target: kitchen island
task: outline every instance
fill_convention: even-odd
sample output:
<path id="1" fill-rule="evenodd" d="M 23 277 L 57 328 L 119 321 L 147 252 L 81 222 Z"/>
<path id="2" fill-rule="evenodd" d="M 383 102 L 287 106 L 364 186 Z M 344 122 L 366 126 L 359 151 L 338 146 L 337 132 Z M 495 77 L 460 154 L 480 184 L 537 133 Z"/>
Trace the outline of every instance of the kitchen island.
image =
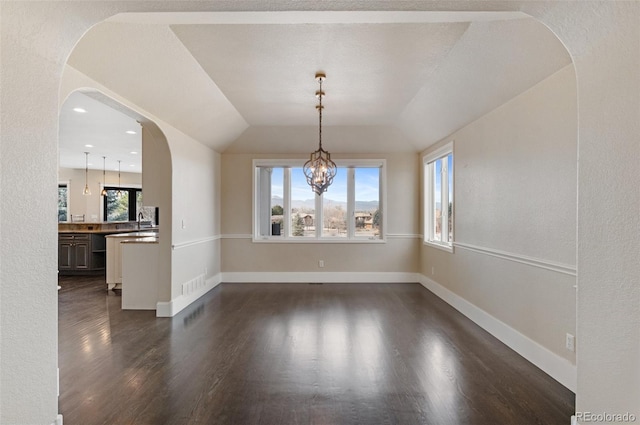
<path id="1" fill-rule="evenodd" d="M 158 232 L 156 228 L 152 231 L 139 231 L 108 234 L 105 236 L 106 240 L 107 263 L 106 261 L 106 281 L 108 290 L 117 289 L 122 289 L 123 274 L 122 263 L 122 244 L 134 242 L 151 243 L 157 243 Z"/>
<path id="2" fill-rule="evenodd" d="M 159 243 L 157 237 L 142 236 L 138 238 L 125 238 L 120 241 L 122 248 L 122 310 L 156 310 L 158 298 Z"/>

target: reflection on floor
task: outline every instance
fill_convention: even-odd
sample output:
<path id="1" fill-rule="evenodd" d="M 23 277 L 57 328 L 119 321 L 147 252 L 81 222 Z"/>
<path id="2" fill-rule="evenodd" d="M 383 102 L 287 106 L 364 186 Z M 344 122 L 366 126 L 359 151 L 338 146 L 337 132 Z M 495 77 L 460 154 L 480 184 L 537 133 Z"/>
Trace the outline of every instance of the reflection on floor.
<path id="1" fill-rule="evenodd" d="M 574 395 L 418 284 L 222 284 L 174 318 L 156 318 L 153 311 L 121 311 L 119 294 L 106 289 L 104 278 L 61 277 L 59 294 L 60 408 L 65 424 L 147 424 L 151 425 L 212 424 L 433 424 L 437 425 L 494 424 L 568 424 L 574 409 Z"/>

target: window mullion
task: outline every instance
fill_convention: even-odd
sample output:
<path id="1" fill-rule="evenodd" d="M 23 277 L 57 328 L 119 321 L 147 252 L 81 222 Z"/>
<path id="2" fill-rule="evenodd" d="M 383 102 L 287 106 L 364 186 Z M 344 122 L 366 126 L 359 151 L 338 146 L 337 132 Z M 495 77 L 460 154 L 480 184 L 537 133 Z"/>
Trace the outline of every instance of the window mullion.
<path id="1" fill-rule="evenodd" d="M 316 214 L 315 212 L 316 217 L 315 222 L 315 238 L 322 238 L 322 230 L 324 225 L 323 210 L 323 195 L 318 195 L 314 193 L 315 199 L 315 208 Z"/>
<path id="2" fill-rule="evenodd" d="M 355 168 L 349 167 L 347 170 L 347 238 L 351 239 L 355 237 Z"/>
<path id="3" fill-rule="evenodd" d="M 432 179 L 430 183 L 431 193 L 430 199 L 433 199 L 430 207 L 431 216 L 430 229 L 430 240 L 435 242 L 436 230 L 436 219 L 437 215 L 436 210 L 436 194 L 435 190 L 436 180 L 436 169 L 435 164 L 433 161 L 430 165 L 430 175 Z"/>
<path id="4" fill-rule="evenodd" d="M 283 217 L 283 228 L 281 234 L 285 239 L 292 235 L 290 234 L 291 226 L 291 168 L 286 166 L 283 170 L 283 202 L 284 206 Z"/>
<path id="5" fill-rule="evenodd" d="M 272 168 L 260 167 L 258 170 L 259 193 L 257 209 L 259 219 L 258 220 L 259 236 L 262 238 L 267 238 L 271 235 L 270 226 L 271 219 L 270 214 L 270 200 L 271 180 Z"/>
<path id="6" fill-rule="evenodd" d="M 442 158 L 441 177 L 441 199 L 442 221 L 442 227 L 441 225 L 442 233 L 441 238 L 442 242 L 449 243 L 449 231 L 448 204 L 449 206 L 448 197 L 448 160 L 446 156 Z"/>

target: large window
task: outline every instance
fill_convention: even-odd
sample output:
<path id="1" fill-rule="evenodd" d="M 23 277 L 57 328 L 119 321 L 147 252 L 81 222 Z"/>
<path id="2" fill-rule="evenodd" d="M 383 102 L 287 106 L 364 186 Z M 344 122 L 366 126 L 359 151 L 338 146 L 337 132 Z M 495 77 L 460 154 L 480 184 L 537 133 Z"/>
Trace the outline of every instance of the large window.
<path id="1" fill-rule="evenodd" d="M 288 160 L 254 160 L 254 241 L 298 241 L 302 242 L 321 241 L 381 241 L 383 237 L 383 195 L 385 164 L 384 160 L 362 160 L 342 161 L 338 162 L 338 172 L 327 192 L 317 196 L 308 185 L 301 166 L 305 160 L 292 161 Z"/>
<path id="2" fill-rule="evenodd" d="M 119 221 L 136 221 L 142 205 L 142 191 L 138 188 L 127 188 L 105 187 L 107 194 L 104 200 L 104 217 L 106 222 Z M 120 190 L 120 195 L 117 194 Z"/>
<path id="3" fill-rule="evenodd" d="M 423 242 L 448 251 L 453 251 L 453 214 L 454 210 L 453 171 L 453 141 L 424 157 L 424 172 L 425 204 L 424 208 L 425 214 L 424 221 L 425 225 Z"/>

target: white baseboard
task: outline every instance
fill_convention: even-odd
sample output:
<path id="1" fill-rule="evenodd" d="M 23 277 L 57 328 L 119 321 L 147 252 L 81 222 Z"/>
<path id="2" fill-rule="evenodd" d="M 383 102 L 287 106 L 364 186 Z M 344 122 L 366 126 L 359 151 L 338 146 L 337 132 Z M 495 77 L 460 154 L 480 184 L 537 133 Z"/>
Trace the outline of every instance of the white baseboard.
<path id="1" fill-rule="evenodd" d="M 187 295 L 181 295 L 168 302 L 158 302 L 156 306 L 156 317 L 173 317 L 189 305 L 204 295 L 209 291 L 222 282 L 221 275 L 220 273 L 204 281 L 204 285 L 191 292 Z"/>
<path id="2" fill-rule="evenodd" d="M 498 339 L 528 360 L 574 393 L 577 386 L 577 375 L 576 366 L 566 359 L 554 353 L 486 312 L 443 286 L 422 274 L 418 274 L 418 281 L 425 287 Z"/>
<path id="3" fill-rule="evenodd" d="M 58 414 L 55 420 L 50 424 L 53 425 L 63 425 L 63 416 L 60 414 Z"/>
<path id="4" fill-rule="evenodd" d="M 226 272 L 222 274 L 222 281 L 232 283 L 342 283 L 412 283 L 417 281 L 417 275 L 414 273 L 400 272 Z"/>

